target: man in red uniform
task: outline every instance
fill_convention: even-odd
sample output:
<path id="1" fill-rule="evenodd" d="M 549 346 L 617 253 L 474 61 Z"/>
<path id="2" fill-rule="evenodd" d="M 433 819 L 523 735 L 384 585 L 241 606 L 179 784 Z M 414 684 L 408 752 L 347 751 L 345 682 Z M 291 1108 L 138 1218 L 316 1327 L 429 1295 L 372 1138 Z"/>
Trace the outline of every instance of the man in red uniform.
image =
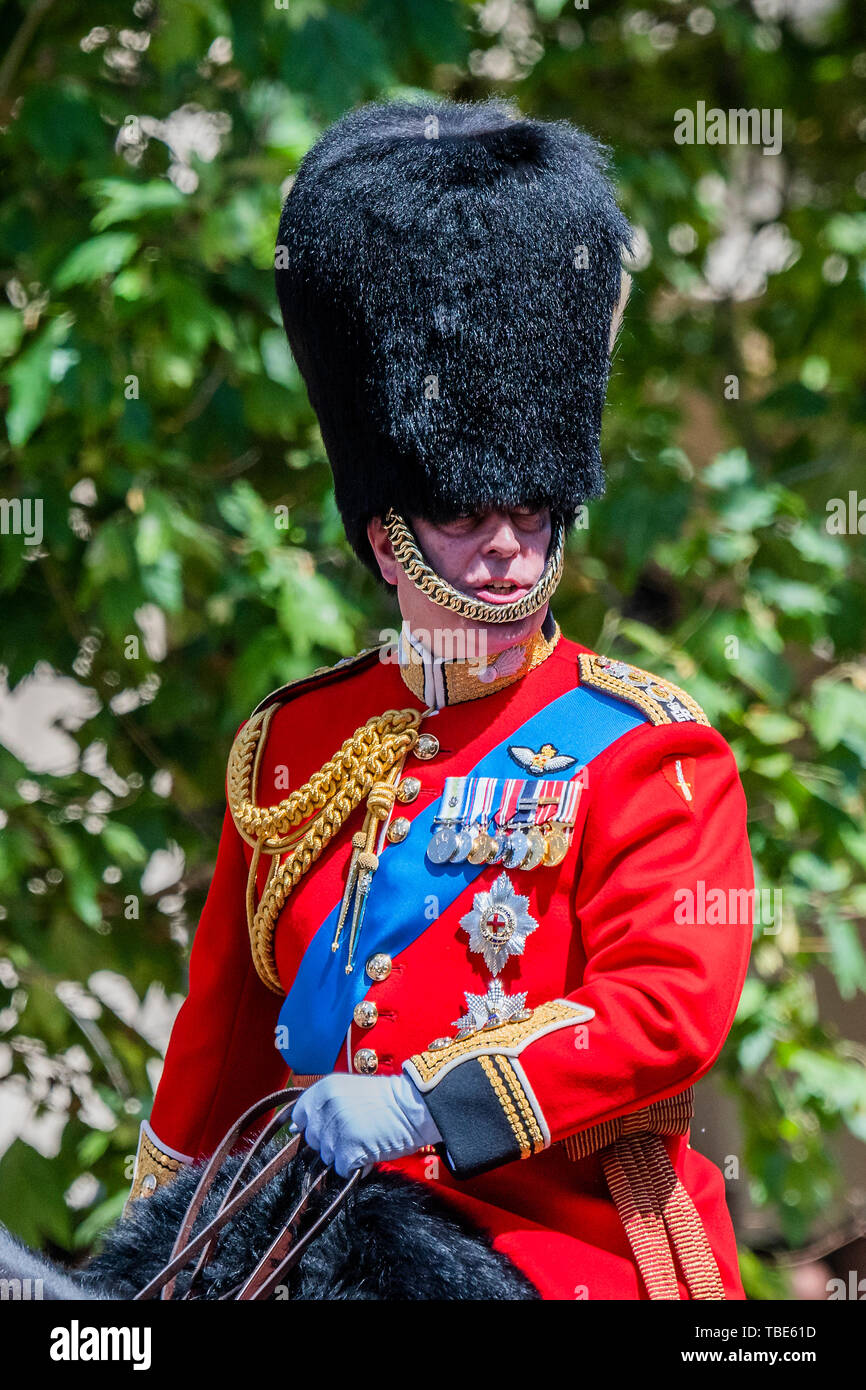
<path id="1" fill-rule="evenodd" d="M 341 1173 L 378 1163 L 430 1184 L 486 1232 L 548 1298 L 742 1298 L 721 1173 L 688 1145 L 693 1085 L 714 1063 L 732 1023 L 749 959 L 752 876 L 742 791 L 731 751 L 689 695 L 648 673 L 564 639 L 550 610 L 569 520 L 602 487 L 598 437 L 629 230 L 605 177 L 600 147 L 572 127 L 520 120 L 498 104 L 364 107 L 327 132 L 303 163 L 281 217 L 276 280 L 287 334 L 320 419 L 347 534 L 360 558 L 397 590 L 403 622 L 400 638 L 267 696 L 237 733 L 228 764 L 226 816 L 214 879 L 192 950 L 189 993 L 172 1035 L 150 1122 L 143 1126 L 133 1196 L 151 1191 L 183 1164 L 210 1153 L 241 1110 L 291 1076 L 307 1088 L 294 1113 L 309 1143 Z M 688 899 L 716 910 L 684 913 Z"/>

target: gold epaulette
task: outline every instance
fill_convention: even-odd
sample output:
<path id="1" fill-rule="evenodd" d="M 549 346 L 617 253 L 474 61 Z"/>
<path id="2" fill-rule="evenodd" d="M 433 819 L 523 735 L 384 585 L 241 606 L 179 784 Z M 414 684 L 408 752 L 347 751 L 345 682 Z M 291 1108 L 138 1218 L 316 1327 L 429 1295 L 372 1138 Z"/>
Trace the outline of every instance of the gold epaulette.
<path id="1" fill-rule="evenodd" d="M 271 694 L 258 707 L 237 734 L 229 756 L 227 775 L 228 806 L 237 831 L 253 851 L 248 877 L 246 907 L 253 959 L 258 976 L 272 992 L 283 994 L 274 954 L 273 938 L 277 919 L 290 893 L 362 800 L 368 797 L 368 816 L 382 818 L 394 803 L 393 781 L 395 772 L 417 740 L 422 711 L 413 709 L 389 710 L 361 725 L 311 778 L 276 805 L 259 805 L 257 797 L 260 765 L 272 718 L 285 701 L 279 697 L 294 695 L 317 676 L 344 671 L 379 648 L 372 648 Z M 260 901 L 256 902 L 258 866 L 262 853 L 270 855 L 271 863 Z"/>
<path id="2" fill-rule="evenodd" d="M 688 722 L 709 725 L 709 720 L 697 702 L 679 687 L 631 664 L 590 653 L 581 653 L 579 657 L 581 684 L 600 690 L 636 707 L 655 725 Z"/>

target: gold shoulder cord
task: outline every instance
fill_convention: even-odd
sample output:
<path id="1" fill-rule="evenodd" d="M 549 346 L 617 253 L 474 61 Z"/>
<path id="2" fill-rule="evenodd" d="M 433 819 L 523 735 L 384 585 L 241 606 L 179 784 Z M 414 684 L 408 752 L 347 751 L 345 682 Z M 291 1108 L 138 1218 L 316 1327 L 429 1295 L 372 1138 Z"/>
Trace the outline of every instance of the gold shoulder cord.
<path id="1" fill-rule="evenodd" d="M 277 919 L 289 895 L 364 797 L 368 797 L 364 831 L 365 843 L 372 844 L 378 822 L 387 817 L 394 803 L 396 781 L 404 758 L 416 743 L 423 710 L 389 710 L 359 727 L 313 777 L 275 806 L 259 806 L 256 801 L 260 763 L 270 723 L 278 705 L 274 704 L 249 718 L 235 740 L 228 761 L 227 790 L 229 808 L 237 831 L 254 850 L 248 876 L 246 907 L 253 959 L 258 975 L 270 990 L 283 995 L 275 960 L 273 938 Z M 271 863 L 261 900 L 256 906 L 257 870 L 262 853 L 271 855 Z"/>

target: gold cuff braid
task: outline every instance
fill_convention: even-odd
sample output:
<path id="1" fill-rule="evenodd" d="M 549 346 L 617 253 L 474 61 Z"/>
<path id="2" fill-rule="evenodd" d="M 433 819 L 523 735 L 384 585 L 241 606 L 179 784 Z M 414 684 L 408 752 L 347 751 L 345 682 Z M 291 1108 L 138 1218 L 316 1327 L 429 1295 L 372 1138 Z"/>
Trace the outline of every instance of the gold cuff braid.
<path id="1" fill-rule="evenodd" d="M 142 1133 L 138 1150 L 130 1193 L 122 1214 L 127 1215 L 131 1203 L 137 1199 L 150 1197 L 157 1189 L 170 1181 L 185 1165 L 183 1161 L 172 1157 L 159 1148 L 146 1133 Z"/>
<path id="2" fill-rule="evenodd" d="M 271 705 L 248 720 L 236 738 L 229 757 L 227 787 L 229 809 L 239 834 L 254 849 L 247 885 L 247 917 L 253 959 L 258 976 L 272 992 L 283 995 L 274 953 L 275 924 L 291 891 L 322 854 L 326 846 L 365 797 L 372 798 L 374 811 L 383 808 L 383 785 L 394 768 L 416 744 L 423 710 L 389 710 L 360 726 L 314 776 L 279 803 L 268 807 L 257 804 L 259 768 L 269 726 L 278 705 Z M 259 861 L 263 852 L 272 858 L 261 900 L 256 904 L 256 886 Z"/>
<path id="3" fill-rule="evenodd" d="M 576 1026 L 594 1017 L 592 1010 L 568 1000 L 554 999 L 529 1010 L 525 1017 L 513 1020 L 460 1037 L 453 1038 L 446 1045 L 428 1049 L 409 1058 L 407 1063 L 416 1085 L 424 1092 L 430 1089 L 448 1071 L 458 1064 L 475 1057 L 501 1055 L 517 1056 L 527 1045 L 548 1033 L 567 1026 Z"/>

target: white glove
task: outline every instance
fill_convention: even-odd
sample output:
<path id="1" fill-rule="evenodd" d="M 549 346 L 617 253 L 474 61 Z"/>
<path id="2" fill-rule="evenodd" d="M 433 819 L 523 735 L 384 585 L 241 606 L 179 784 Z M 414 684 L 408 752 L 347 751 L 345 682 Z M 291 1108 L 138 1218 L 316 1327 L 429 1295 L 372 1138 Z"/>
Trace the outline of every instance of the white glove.
<path id="1" fill-rule="evenodd" d="M 296 1103 L 293 1113 L 293 1128 L 303 1131 L 306 1142 L 343 1178 L 358 1168 L 368 1169 L 376 1162 L 395 1159 L 411 1154 L 423 1145 L 441 1142 L 441 1135 L 420 1093 L 407 1075 L 401 1073 L 395 1076 L 367 1077 L 348 1074 L 331 1074 L 310 1086 Z"/>

